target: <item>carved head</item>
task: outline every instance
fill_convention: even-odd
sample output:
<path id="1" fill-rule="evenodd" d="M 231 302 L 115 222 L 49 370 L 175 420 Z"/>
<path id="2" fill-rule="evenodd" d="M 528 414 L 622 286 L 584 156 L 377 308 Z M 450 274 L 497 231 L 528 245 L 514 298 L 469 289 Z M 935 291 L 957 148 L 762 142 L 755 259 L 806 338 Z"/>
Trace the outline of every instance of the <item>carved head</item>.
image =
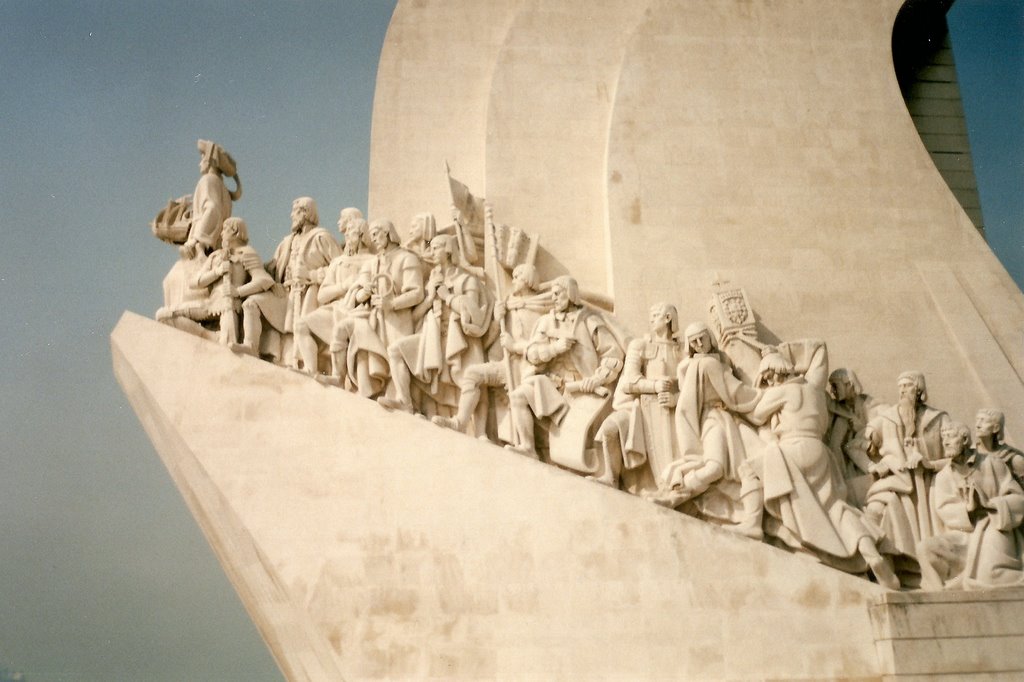
<path id="1" fill-rule="evenodd" d="M 199 164 L 201 174 L 211 171 L 230 176 L 235 176 L 237 173 L 237 167 L 233 158 L 220 145 L 208 140 L 199 139 L 197 143 L 197 147 L 201 156 Z"/>
<path id="2" fill-rule="evenodd" d="M 315 201 L 309 197 L 299 197 L 293 201 L 291 213 L 292 231 L 299 231 L 306 225 L 316 226 L 319 224 L 318 211 Z"/>
<path id="3" fill-rule="evenodd" d="M 927 402 L 926 384 L 924 376 L 922 372 L 914 370 L 905 371 L 898 376 L 897 383 L 900 400 L 908 402 Z"/>
<path id="4" fill-rule="evenodd" d="M 433 214 L 427 213 L 420 213 L 413 217 L 408 234 L 408 242 L 413 243 L 419 241 L 428 244 L 432 241 L 437 233 L 436 222 Z"/>
<path id="5" fill-rule="evenodd" d="M 944 457 L 955 458 L 959 458 L 970 449 L 971 441 L 971 433 L 967 426 L 958 422 L 954 422 L 941 430 L 941 438 Z"/>
<path id="6" fill-rule="evenodd" d="M 369 241 L 378 253 L 383 252 L 389 244 L 399 244 L 400 242 L 396 229 L 391 221 L 384 219 L 379 219 L 372 222 L 368 229 Z"/>
<path id="7" fill-rule="evenodd" d="M 834 400 L 841 401 L 851 400 L 863 392 L 862 386 L 857 376 L 853 370 L 845 368 L 838 368 L 831 373 L 829 377 L 827 389 L 829 394 Z"/>
<path id="8" fill-rule="evenodd" d="M 338 223 L 339 232 L 344 236 L 344 245 L 346 253 L 351 254 L 357 253 L 360 249 L 360 246 L 366 245 L 366 238 L 367 224 L 363 217 L 362 212 L 357 208 L 350 207 L 341 210 Z"/>
<path id="9" fill-rule="evenodd" d="M 536 269 L 533 265 L 526 263 L 515 266 L 512 275 L 512 293 L 517 295 L 529 290 L 536 290 L 539 283 L 539 275 Z"/>
<path id="10" fill-rule="evenodd" d="M 705 354 L 710 353 L 715 350 L 714 342 L 708 325 L 702 322 L 694 322 L 687 326 L 684 332 L 685 350 L 688 357 L 692 357 L 696 354 Z"/>
<path id="11" fill-rule="evenodd" d="M 975 436 L 979 439 L 990 436 L 997 442 L 1001 442 L 1005 428 L 1005 417 L 1004 413 L 998 410 L 990 408 L 982 408 L 976 413 L 975 432 Z"/>
<path id="12" fill-rule="evenodd" d="M 435 236 L 430 242 L 429 251 L 432 260 L 437 264 L 442 265 L 453 264 L 458 261 L 459 248 L 457 238 L 453 235 L 442 235 Z"/>
<path id="13" fill-rule="evenodd" d="M 554 303 L 554 309 L 559 312 L 566 310 L 572 305 L 580 305 L 579 289 L 577 281 L 570 276 L 560 276 L 553 281 L 551 287 L 551 291 Z"/>
<path id="14" fill-rule="evenodd" d="M 771 352 L 764 356 L 759 365 L 758 372 L 755 384 L 759 387 L 775 386 L 783 383 L 796 373 L 793 365 L 779 353 L 775 352 Z"/>
<path id="15" fill-rule="evenodd" d="M 676 307 L 666 302 L 660 302 L 651 306 L 649 313 L 649 325 L 650 331 L 654 334 L 661 333 L 667 331 L 669 336 L 675 338 L 678 334 L 678 315 Z"/>
<path id="16" fill-rule="evenodd" d="M 246 223 L 240 217 L 228 217 L 223 223 L 221 235 L 222 244 L 226 246 L 239 245 L 246 245 L 250 242 Z"/>

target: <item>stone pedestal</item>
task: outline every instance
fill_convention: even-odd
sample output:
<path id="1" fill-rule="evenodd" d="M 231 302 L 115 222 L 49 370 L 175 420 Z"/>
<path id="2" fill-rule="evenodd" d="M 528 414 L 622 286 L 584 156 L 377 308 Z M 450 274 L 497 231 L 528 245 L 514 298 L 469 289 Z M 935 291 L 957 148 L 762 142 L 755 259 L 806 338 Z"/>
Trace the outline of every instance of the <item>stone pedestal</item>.
<path id="1" fill-rule="evenodd" d="M 1024 587 L 981 592 L 903 593 L 884 593 L 869 607 L 883 679 L 904 681 L 931 680 L 939 676 L 959 680 L 1018 680 L 1024 678 Z"/>

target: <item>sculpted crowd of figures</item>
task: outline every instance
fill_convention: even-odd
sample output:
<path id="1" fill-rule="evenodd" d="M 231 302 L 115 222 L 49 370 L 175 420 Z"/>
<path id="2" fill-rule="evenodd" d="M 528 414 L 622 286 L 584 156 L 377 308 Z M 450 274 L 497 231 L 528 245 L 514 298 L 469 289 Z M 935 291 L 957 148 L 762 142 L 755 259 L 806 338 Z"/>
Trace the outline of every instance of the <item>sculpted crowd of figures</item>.
<path id="1" fill-rule="evenodd" d="M 199 141 L 201 177 L 193 195 L 171 202 L 152 225 L 157 237 L 180 246 L 181 257 L 165 280 L 160 320 L 370 399 L 389 410 L 420 414 L 437 425 L 491 441 L 591 479 L 850 572 L 869 573 L 884 587 L 926 589 L 993 587 L 1023 583 L 1024 455 L 1004 442 L 1004 415 L 993 408 L 978 411 L 973 431 L 928 404 L 925 377 L 918 371 L 898 375 L 891 405 L 866 395 L 853 369 L 829 369 L 826 344 L 814 339 L 768 344 L 759 339 L 753 312 L 743 289 L 715 283 L 707 321 L 682 326 L 675 306 L 664 302 L 651 305 L 647 333 L 634 339 L 610 313 L 606 302 L 564 275 L 545 282 L 536 268 L 537 238 L 494 221 L 490 211 L 452 178 L 452 224 L 439 228 L 432 214 L 415 215 L 404 241 L 390 220 L 367 221 L 355 207 L 340 211 L 340 244 L 320 223 L 315 200 L 300 196 L 291 205 L 291 229 L 266 263 L 249 244 L 246 223 L 231 212 L 242 191 L 234 161 L 217 143 Z M 237 189 L 228 192 L 223 177 L 233 177 Z"/>

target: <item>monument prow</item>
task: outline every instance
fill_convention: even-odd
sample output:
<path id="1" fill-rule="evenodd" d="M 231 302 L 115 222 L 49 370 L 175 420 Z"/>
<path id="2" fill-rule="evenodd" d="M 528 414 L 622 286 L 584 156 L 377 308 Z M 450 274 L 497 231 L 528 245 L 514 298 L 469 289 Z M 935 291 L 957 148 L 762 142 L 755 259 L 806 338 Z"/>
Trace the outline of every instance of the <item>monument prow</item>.
<path id="1" fill-rule="evenodd" d="M 880 671 L 868 607 L 884 590 L 879 586 L 494 446 L 433 425 L 419 417 L 389 413 L 375 403 L 131 313 L 125 313 L 111 336 L 115 373 L 145 428 L 286 676 L 294 680 L 442 677 L 456 679 L 728 678 L 876 677 Z"/>

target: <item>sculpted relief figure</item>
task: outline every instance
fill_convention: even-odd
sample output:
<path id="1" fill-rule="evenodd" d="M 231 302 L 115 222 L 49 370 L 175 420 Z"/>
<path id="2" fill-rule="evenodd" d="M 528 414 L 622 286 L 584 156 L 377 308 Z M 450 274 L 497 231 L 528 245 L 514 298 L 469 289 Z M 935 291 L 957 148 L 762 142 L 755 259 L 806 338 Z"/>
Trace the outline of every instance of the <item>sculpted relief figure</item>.
<path id="1" fill-rule="evenodd" d="M 675 422 L 680 454 L 660 476 L 658 493 L 653 497 L 654 501 L 665 506 L 676 507 L 694 498 L 700 498 L 697 503 L 701 513 L 710 518 L 726 522 L 736 522 L 740 497 L 739 470 L 746 457 L 744 442 L 734 413 L 746 413 L 751 409 L 757 396 L 756 391 L 736 377 L 727 358 L 716 348 L 707 324 L 697 322 L 688 326 L 684 332 L 685 356 L 677 368 L 678 400 L 675 410 Z"/>
<path id="2" fill-rule="evenodd" d="M 982 408 L 977 412 L 975 426 L 975 433 L 978 451 L 984 454 L 997 456 L 1005 463 L 1018 482 L 1024 482 L 1024 453 L 1017 449 L 1003 442 L 1005 427 L 1005 417 L 1002 412 L 991 408 Z"/>
<path id="3" fill-rule="evenodd" d="M 1020 527 L 1024 516 L 1024 491 L 999 456 L 975 451 L 970 446 L 970 430 L 962 424 L 949 423 L 941 429 L 943 453 L 950 463 L 934 476 L 933 505 L 946 530 L 920 542 L 917 550 L 922 576 L 922 588 L 933 590 L 1017 585 L 1024 582 L 1024 565 L 1021 558 L 1024 551 L 1024 533 Z"/>
<path id="4" fill-rule="evenodd" d="M 934 472 L 945 464 L 940 432 L 949 426 L 950 420 L 945 412 L 928 406 L 925 379 L 921 372 L 907 371 L 898 376 L 899 403 L 885 409 L 869 422 L 866 434 L 879 460 L 871 466 L 871 473 L 877 478 L 867 491 L 865 510 L 869 518 L 882 529 L 885 536 L 882 552 L 916 559 L 916 543 L 933 535 L 934 520 L 928 492 Z"/>
<path id="5" fill-rule="evenodd" d="M 218 144 L 205 140 L 199 140 L 197 144 L 201 157 L 199 164 L 200 177 L 192 197 L 192 225 L 187 238 L 181 249 L 181 254 L 187 258 L 194 258 L 200 248 L 204 254 L 220 247 L 221 225 L 232 213 L 232 201 L 237 201 L 241 198 L 242 190 L 234 159 Z M 223 180 L 224 175 L 233 177 L 237 188 L 229 192 Z"/>
<path id="6" fill-rule="evenodd" d="M 305 372 L 315 376 L 318 370 L 319 346 L 317 340 L 330 345 L 332 362 L 330 376 L 335 378 L 334 383 L 341 384 L 341 379 L 344 375 L 344 360 L 333 344 L 335 324 L 343 318 L 348 309 L 346 295 L 354 283 L 361 268 L 370 257 L 365 244 L 367 223 L 357 208 L 344 208 L 340 214 L 338 224 L 339 232 L 344 238 L 342 253 L 333 259 L 325 270 L 317 292 L 317 308 L 299 318 L 295 326 L 295 344 Z"/>
<path id="7" fill-rule="evenodd" d="M 810 341 L 799 344 L 783 344 L 779 350 L 794 358 L 802 356 L 800 372 L 792 360 L 777 352 L 769 352 L 762 361 L 757 381 L 763 389 L 747 417 L 755 423 L 767 425 L 771 440 L 760 454 L 749 459 L 742 467 L 744 520 L 738 530 L 757 539 L 762 535 L 763 511 L 769 512 L 769 533 L 794 549 L 810 551 L 828 561 L 842 565 L 846 563 L 863 558 L 881 585 L 898 590 L 899 583 L 893 570 L 879 552 L 875 542 L 876 535 L 864 522 L 861 512 L 846 502 L 846 490 L 833 465 L 831 455 L 823 439 L 829 422 L 825 388 L 827 373 L 827 352 L 824 343 Z"/>
<path id="8" fill-rule="evenodd" d="M 549 295 L 538 293 L 539 280 L 536 268 L 528 263 L 514 267 L 510 294 L 506 299 L 495 304 L 493 316 L 503 330 L 498 338 L 505 359 L 467 366 L 459 383 L 460 395 L 456 414 L 450 417 L 439 415 L 433 417 L 431 421 L 442 426 L 465 432 L 479 405 L 484 387 L 504 387 L 508 390 L 513 390 L 522 382 L 527 365 L 524 358 L 526 348 L 538 320 L 551 306 Z M 477 415 L 479 421 L 483 421 L 482 415 Z"/>
<path id="9" fill-rule="evenodd" d="M 340 254 L 340 247 L 327 230 L 319 226 L 317 206 L 313 198 L 301 197 L 293 200 L 291 214 L 291 232 L 279 244 L 272 259 L 266 263 L 266 270 L 281 287 L 250 297 L 242 306 L 246 323 L 254 330 L 253 336 L 246 341 L 246 349 L 256 355 L 265 345 L 269 355 L 295 369 L 299 368 L 299 357 L 295 346 L 289 343 L 297 322 L 319 306 L 317 298 L 319 286 L 331 261 Z M 265 320 L 276 334 L 285 335 L 269 342 L 261 339 Z"/>
<path id="10" fill-rule="evenodd" d="M 393 223 L 387 220 L 374 220 L 368 228 L 368 239 L 374 250 L 374 256 L 365 262 L 348 294 L 346 305 L 349 311 L 336 323 L 331 348 L 332 354 L 346 358 L 347 375 L 363 397 L 373 397 L 384 391 L 389 374 L 387 347 L 392 343 L 412 334 L 415 330 L 414 309 L 424 300 L 424 281 L 420 258 L 413 253 L 399 246 L 399 238 Z"/>
<path id="11" fill-rule="evenodd" d="M 242 311 L 242 301 L 254 294 L 265 291 L 273 286 L 274 280 L 265 270 L 258 254 L 249 244 L 247 225 L 241 218 L 232 217 L 224 221 L 219 242 L 222 246 L 205 259 L 192 285 L 197 288 L 210 288 L 209 311 L 219 319 L 219 339 L 222 344 L 235 348 L 238 342 L 239 318 Z"/>
<path id="12" fill-rule="evenodd" d="M 216 317 L 220 314 L 209 308 L 208 288 L 193 286 L 207 254 L 220 247 L 223 222 L 232 215 L 232 201 L 240 200 L 242 191 L 234 159 L 219 144 L 200 139 L 197 144 L 200 155 L 200 178 L 191 197 L 187 196 L 169 204 L 152 224 L 153 232 L 162 240 L 180 244 L 179 250 L 181 258 L 172 267 L 163 281 L 164 304 L 157 312 L 155 319 L 196 334 L 203 335 L 205 330 L 196 323 Z M 228 191 L 223 180 L 224 175 L 233 176 L 236 186 L 235 191 Z M 183 222 L 188 215 L 189 201 L 191 206 L 190 219 L 186 226 Z"/>
<path id="13" fill-rule="evenodd" d="M 386 408 L 414 412 L 415 408 L 412 392 L 413 377 L 418 381 L 421 398 L 421 411 L 435 411 L 441 407 L 450 413 L 458 403 L 458 384 L 468 366 L 484 362 L 483 338 L 491 321 L 492 303 L 483 281 L 460 266 L 459 251 L 456 236 L 439 234 L 430 243 L 431 258 L 436 263 L 427 282 L 423 300 L 412 312 L 413 319 L 421 321 L 419 332 L 390 342 L 387 351 L 396 397 L 381 396 L 377 401 Z M 433 405 L 422 404 L 428 398 Z"/>
<path id="14" fill-rule="evenodd" d="M 605 419 L 597 434 L 602 456 L 600 469 L 593 479 L 610 486 L 618 488 L 623 470 L 634 472 L 630 487 L 634 489 L 641 484 L 639 469 L 646 463 L 655 479 L 661 476 L 672 462 L 678 446 L 675 434 L 674 415 L 679 393 L 676 377 L 677 368 L 685 356 L 684 345 L 679 339 L 678 313 L 674 305 L 659 302 L 650 308 L 648 335 L 634 340 L 628 346 L 623 369 L 614 393 L 613 404 L 614 412 Z"/>
<path id="15" fill-rule="evenodd" d="M 515 448 L 528 456 L 537 457 L 534 419 L 547 420 L 554 427 L 559 427 L 573 407 L 574 396 L 590 394 L 609 396 L 608 385 L 615 381 L 621 371 L 624 354 L 620 345 L 600 315 L 583 306 L 576 279 L 562 275 L 553 281 L 550 291 L 554 308 L 540 318 L 525 351 L 525 359 L 530 365 L 521 385 L 509 393 Z M 583 463 L 585 452 L 571 452 L 561 464 L 579 470 L 588 469 Z M 577 414 L 591 413 L 591 407 L 580 400 Z"/>
<path id="16" fill-rule="evenodd" d="M 835 458 L 837 468 L 843 479 L 847 481 L 850 501 L 859 507 L 863 506 L 866 490 L 871 481 L 870 472 L 873 463 L 868 453 L 870 443 L 866 434 L 868 423 L 884 405 L 877 405 L 872 397 L 864 393 L 855 371 L 845 368 L 838 368 L 829 375 L 828 387 L 830 423 L 826 435 L 826 440 Z"/>

